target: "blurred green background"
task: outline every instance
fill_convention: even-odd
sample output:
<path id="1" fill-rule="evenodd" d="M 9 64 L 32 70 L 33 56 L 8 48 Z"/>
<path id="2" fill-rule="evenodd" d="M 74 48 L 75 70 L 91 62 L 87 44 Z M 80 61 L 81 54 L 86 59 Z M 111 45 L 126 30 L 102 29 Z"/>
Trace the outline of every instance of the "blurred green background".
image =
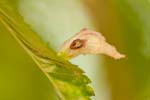
<path id="1" fill-rule="evenodd" d="M 86 73 L 92 81 L 92 87 L 94 88 L 96 96 L 91 98 L 94 100 L 150 100 L 150 0 L 0 0 L 0 8 L 7 8 L 6 13 L 13 19 L 17 19 L 18 16 L 22 18 L 23 21 L 27 23 L 29 27 L 39 35 L 47 45 L 57 51 L 63 42 L 81 29 L 85 27 L 101 32 L 106 38 L 108 42 L 113 44 L 123 53 L 127 55 L 127 58 L 117 61 L 105 56 L 96 55 L 80 56 L 70 61 L 80 66 Z M 56 96 L 54 91 L 51 85 L 48 80 L 33 61 L 10 34 L 7 28 L 4 27 L 0 19 L 0 100 L 55 100 Z"/>

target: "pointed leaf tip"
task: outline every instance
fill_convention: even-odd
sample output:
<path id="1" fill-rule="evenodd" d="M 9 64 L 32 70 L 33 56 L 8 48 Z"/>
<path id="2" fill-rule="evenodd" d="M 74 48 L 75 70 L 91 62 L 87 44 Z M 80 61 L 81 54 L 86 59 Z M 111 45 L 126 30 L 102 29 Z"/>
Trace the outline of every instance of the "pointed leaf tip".
<path id="1" fill-rule="evenodd" d="M 80 32 L 76 33 L 73 37 L 65 41 L 61 47 L 60 51 L 59 52 L 60 56 L 64 56 L 64 58 L 70 59 L 75 57 L 81 54 L 104 54 L 111 57 L 115 59 L 118 59 L 125 58 L 125 55 L 118 52 L 116 48 L 112 45 L 107 42 L 105 38 L 101 33 L 91 30 L 87 29 L 88 28 L 83 28 Z"/>

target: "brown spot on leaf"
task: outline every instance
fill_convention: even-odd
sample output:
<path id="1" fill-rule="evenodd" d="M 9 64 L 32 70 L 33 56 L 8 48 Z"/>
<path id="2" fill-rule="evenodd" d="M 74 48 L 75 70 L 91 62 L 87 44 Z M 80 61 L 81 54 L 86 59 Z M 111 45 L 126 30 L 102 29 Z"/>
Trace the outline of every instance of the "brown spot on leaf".
<path id="1" fill-rule="evenodd" d="M 85 44 L 85 40 L 77 39 L 73 41 L 70 46 L 70 49 L 77 49 L 82 48 Z"/>

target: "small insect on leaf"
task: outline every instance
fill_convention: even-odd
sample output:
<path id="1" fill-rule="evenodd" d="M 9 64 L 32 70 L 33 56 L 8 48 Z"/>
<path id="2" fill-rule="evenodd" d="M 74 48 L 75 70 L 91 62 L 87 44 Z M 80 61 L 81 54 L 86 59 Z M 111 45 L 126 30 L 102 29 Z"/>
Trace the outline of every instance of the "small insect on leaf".
<path id="1" fill-rule="evenodd" d="M 73 37 L 65 41 L 61 47 L 61 48 L 58 54 L 59 55 L 61 56 L 64 55 L 68 57 L 70 59 L 77 56 L 81 54 L 104 54 L 109 56 L 115 59 L 120 59 L 125 57 L 126 56 L 118 52 L 116 48 L 112 45 L 108 43 L 107 43 L 105 38 L 101 33 L 94 31 L 93 31 L 85 28 L 80 31 L 81 32 L 76 33 Z"/>

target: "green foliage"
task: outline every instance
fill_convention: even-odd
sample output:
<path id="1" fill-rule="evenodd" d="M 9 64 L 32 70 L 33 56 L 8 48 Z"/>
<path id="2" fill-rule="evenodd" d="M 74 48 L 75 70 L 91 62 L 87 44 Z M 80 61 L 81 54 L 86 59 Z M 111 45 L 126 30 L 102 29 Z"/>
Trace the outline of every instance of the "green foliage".
<path id="1" fill-rule="evenodd" d="M 38 37 L 36 33 L 31 30 L 29 26 L 25 23 L 24 23 L 23 19 L 19 14 L 15 5 L 15 4 L 10 5 L 8 2 L 6 2 L 0 1 L 0 24 L 2 24 L 5 28 L 17 41 L 24 49 L 27 53 L 35 62 L 41 70 L 49 80 L 52 84 L 58 96 L 61 100 L 90 100 L 90 96 L 94 95 L 93 91 L 90 86 L 87 85 L 92 81 L 89 80 L 87 76 L 85 76 L 83 71 L 75 65 L 74 65 L 67 61 L 57 56 L 57 53 L 50 48 Z"/>

